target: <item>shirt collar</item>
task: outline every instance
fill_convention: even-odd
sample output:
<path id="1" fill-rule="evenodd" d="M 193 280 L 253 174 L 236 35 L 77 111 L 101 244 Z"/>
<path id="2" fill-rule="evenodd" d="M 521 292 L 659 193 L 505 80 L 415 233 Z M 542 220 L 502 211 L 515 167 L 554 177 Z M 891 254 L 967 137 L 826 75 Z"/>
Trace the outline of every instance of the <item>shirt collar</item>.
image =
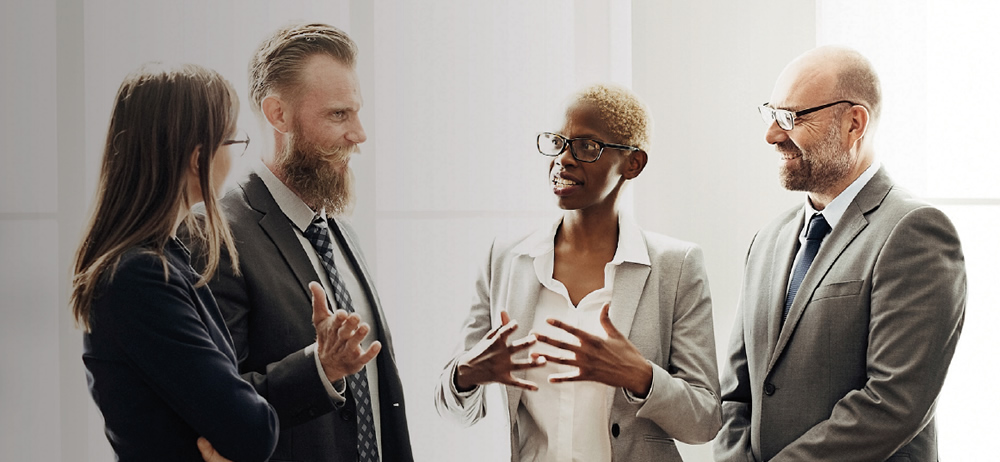
<path id="1" fill-rule="evenodd" d="M 262 162 L 258 161 L 253 167 L 254 172 L 257 173 L 281 210 L 287 217 L 300 231 L 304 232 L 317 214 L 307 205 L 289 188 Z M 319 215 L 325 217 L 325 213 L 321 210 Z"/>
<path id="2" fill-rule="evenodd" d="M 848 207 L 854 200 L 859 192 L 873 177 L 880 167 L 880 163 L 876 160 L 856 179 L 843 191 L 835 198 L 831 201 L 823 211 L 816 211 L 807 195 L 806 197 L 804 211 L 804 220 L 807 222 L 814 214 L 819 213 L 825 218 L 831 229 L 835 229 Z M 802 235 L 804 235 L 806 226 L 803 226 Z"/>
<path id="3" fill-rule="evenodd" d="M 610 263 L 618 265 L 624 262 L 630 262 L 650 266 L 650 261 L 647 247 L 641 229 L 632 217 L 624 213 L 619 216 L 619 234 L 618 243 L 615 255 Z M 514 248 L 512 252 L 516 254 L 529 256 L 535 258 L 554 251 L 554 242 L 555 234 L 562 222 L 561 215 L 550 227 L 539 230 L 531 235 Z"/>

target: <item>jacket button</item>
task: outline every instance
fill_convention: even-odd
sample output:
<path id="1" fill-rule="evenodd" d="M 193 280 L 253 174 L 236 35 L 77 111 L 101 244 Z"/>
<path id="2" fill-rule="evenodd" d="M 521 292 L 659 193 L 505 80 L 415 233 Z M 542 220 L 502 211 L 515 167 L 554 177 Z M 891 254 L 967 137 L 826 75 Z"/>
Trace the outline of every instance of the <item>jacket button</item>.
<path id="1" fill-rule="evenodd" d="M 765 383 L 763 390 L 765 394 L 769 396 L 773 395 L 776 389 L 776 387 L 771 383 Z"/>
<path id="2" fill-rule="evenodd" d="M 611 426 L 611 433 L 613 437 L 617 438 L 620 434 L 620 426 L 616 423 Z"/>
<path id="3" fill-rule="evenodd" d="M 353 414 L 350 410 L 346 409 L 342 409 L 344 410 L 341 410 L 340 415 L 341 419 L 345 421 L 349 421 L 353 419 Z"/>

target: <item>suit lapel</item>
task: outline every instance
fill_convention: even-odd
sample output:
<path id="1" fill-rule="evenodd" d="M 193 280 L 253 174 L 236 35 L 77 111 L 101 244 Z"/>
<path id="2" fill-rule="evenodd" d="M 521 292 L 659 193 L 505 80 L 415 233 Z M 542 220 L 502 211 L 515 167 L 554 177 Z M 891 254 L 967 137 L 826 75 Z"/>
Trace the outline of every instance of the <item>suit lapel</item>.
<path id="1" fill-rule="evenodd" d="M 511 341 L 527 336 L 535 320 L 535 311 L 538 300 L 539 292 L 542 286 L 538 279 L 534 265 L 534 259 L 528 255 L 522 254 L 514 257 L 513 264 L 509 267 L 510 275 L 507 279 L 506 297 L 506 306 L 499 306 L 492 314 L 494 328 L 500 324 L 500 310 L 506 310 L 512 319 L 518 322 L 518 330 L 510 337 Z M 508 414 L 511 425 L 516 421 L 516 415 L 522 389 L 517 387 L 505 386 L 507 398 Z M 526 378 L 526 371 L 513 371 L 512 376 L 522 379 Z"/>
<path id="2" fill-rule="evenodd" d="M 766 311 L 756 313 L 757 316 L 766 318 L 765 322 L 758 323 L 755 325 L 767 325 L 767 349 L 770 353 L 769 364 L 777 356 L 776 347 L 782 327 L 782 319 L 789 277 L 798 247 L 798 237 L 802 227 L 804 213 L 801 209 L 794 216 L 792 220 L 786 223 L 779 232 L 770 267 L 772 272 L 770 276 L 771 285 L 767 302 L 761 306 L 767 307 Z"/>
<path id="3" fill-rule="evenodd" d="M 613 292 L 609 309 L 609 317 L 612 323 L 626 338 L 630 338 L 630 334 L 640 299 L 651 271 L 651 266 L 625 261 L 616 269 Z M 609 413 L 614 403 L 617 388 L 608 387 L 606 404 L 607 403 Z"/>
<path id="4" fill-rule="evenodd" d="M 640 298 L 651 270 L 649 266 L 625 261 L 616 270 L 614 286 L 609 312 L 609 316 L 614 326 L 628 339 L 635 315 L 637 310 Z"/>
<path id="5" fill-rule="evenodd" d="M 275 245 L 298 281 L 307 299 L 311 299 L 311 294 L 308 288 L 308 283 L 312 281 L 319 281 L 319 277 L 308 258 L 287 217 L 281 210 L 264 184 L 257 174 L 251 173 L 248 179 L 240 185 L 246 195 L 249 205 L 263 215 L 259 222 L 262 229 Z"/>
<path id="6" fill-rule="evenodd" d="M 800 287 L 791 307 L 784 326 L 780 331 L 777 344 L 768 366 L 769 373 L 789 342 L 793 332 L 808 306 L 814 292 L 839 257 L 868 224 L 866 214 L 878 207 L 891 188 L 891 180 L 881 167 L 860 192 L 848 207 L 835 228 L 822 244 Z"/>

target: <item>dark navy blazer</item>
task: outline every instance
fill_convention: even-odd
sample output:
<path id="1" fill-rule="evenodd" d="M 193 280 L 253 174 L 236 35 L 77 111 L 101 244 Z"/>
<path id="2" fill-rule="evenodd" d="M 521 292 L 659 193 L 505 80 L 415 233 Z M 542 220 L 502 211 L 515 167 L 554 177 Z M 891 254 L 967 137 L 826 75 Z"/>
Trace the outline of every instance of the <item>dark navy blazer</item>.
<path id="1" fill-rule="evenodd" d="M 135 248 L 125 253 L 109 281 L 101 288 L 92 305 L 91 332 L 84 334 L 84 359 L 90 391 L 105 419 L 106 433 L 119 461 L 203 461 L 195 442 L 200 435 L 206 437 L 220 454 L 234 461 L 264 461 L 272 454 L 278 438 L 278 418 L 271 406 L 239 375 L 231 338 L 208 286 L 194 287 L 200 276 L 190 267 L 190 254 L 177 240 L 171 240 L 164 249 L 165 261 L 147 249 Z"/>

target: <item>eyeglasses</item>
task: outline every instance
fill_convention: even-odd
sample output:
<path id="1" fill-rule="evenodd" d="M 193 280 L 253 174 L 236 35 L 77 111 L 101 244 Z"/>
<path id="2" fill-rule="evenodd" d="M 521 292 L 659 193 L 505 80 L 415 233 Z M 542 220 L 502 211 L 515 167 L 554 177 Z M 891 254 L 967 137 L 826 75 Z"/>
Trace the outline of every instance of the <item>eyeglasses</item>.
<path id="1" fill-rule="evenodd" d="M 815 112 L 842 103 L 847 103 L 853 105 L 858 104 L 847 100 L 838 101 L 815 107 L 798 111 L 792 111 L 781 109 L 777 109 L 770 107 L 767 102 L 757 108 L 764 122 L 769 123 L 775 121 L 781 129 L 788 131 L 793 130 L 795 118 L 801 116 Z"/>
<path id="2" fill-rule="evenodd" d="M 539 153 L 546 156 L 554 157 L 559 155 L 567 149 L 568 146 L 573 158 L 581 162 L 591 163 L 597 161 L 605 148 L 620 149 L 630 151 L 637 151 L 639 148 L 623 145 L 607 143 L 586 138 L 576 138 L 570 139 L 558 134 L 547 132 L 537 134 L 537 145 Z"/>
<path id="3" fill-rule="evenodd" d="M 244 130 L 240 129 L 237 134 L 237 138 L 223 141 L 221 146 L 226 146 L 236 144 L 244 144 L 244 147 L 240 154 L 241 157 L 246 151 L 250 143 L 250 139 L 248 134 Z"/>

